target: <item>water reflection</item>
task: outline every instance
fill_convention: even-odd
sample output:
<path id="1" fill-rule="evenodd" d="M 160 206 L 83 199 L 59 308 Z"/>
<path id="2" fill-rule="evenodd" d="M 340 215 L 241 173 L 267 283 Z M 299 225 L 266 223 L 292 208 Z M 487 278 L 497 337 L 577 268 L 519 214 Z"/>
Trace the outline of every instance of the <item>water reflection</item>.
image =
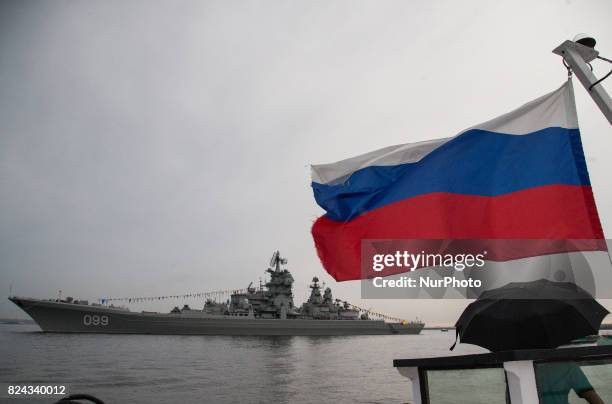
<path id="1" fill-rule="evenodd" d="M 214 402 L 219 403 L 242 402 L 347 402 L 364 403 L 407 402 L 410 397 L 410 386 L 392 366 L 392 359 L 414 356 L 446 355 L 454 334 L 436 332 L 419 336 L 281 337 L 236 337 L 125 335 L 86 335 L 42 334 L 31 326 L 4 326 L 0 327 L 0 382 L 26 383 L 36 381 L 70 384 L 72 392 L 85 392 L 97 395 L 109 402 L 149 403 L 154 402 Z M 461 346 L 455 353 L 479 352 L 478 348 Z"/>

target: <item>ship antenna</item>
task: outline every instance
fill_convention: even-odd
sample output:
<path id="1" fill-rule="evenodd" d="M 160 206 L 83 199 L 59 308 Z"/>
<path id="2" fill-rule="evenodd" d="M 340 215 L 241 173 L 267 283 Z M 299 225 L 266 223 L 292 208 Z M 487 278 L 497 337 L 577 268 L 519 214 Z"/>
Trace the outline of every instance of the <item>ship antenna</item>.
<path id="1" fill-rule="evenodd" d="M 270 267 L 275 269 L 276 272 L 279 272 L 281 269 L 281 264 L 286 266 L 287 262 L 288 262 L 286 258 L 281 258 L 279 250 L 275 251 L 270 261 Z"/>

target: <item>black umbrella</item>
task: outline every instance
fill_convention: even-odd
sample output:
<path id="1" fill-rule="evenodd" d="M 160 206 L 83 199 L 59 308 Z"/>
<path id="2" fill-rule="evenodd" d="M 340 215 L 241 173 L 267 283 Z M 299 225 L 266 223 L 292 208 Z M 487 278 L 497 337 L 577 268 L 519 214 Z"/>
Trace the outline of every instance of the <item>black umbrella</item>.
<path id="1" fill-rule="evenodd" d="M 457 334 L 461 342 L 478 345 L 493 351 L 524 349 L 555 348 L 577 338 L 597 334 L 602 321 L 609 312 L 588 293 L 573 283 L 565 282 L 554 282 L 543 279 L 530 282 L 514 282 L 493 290 L 483 292 L 480 297 L 466 308 L 455 325 Z"/>

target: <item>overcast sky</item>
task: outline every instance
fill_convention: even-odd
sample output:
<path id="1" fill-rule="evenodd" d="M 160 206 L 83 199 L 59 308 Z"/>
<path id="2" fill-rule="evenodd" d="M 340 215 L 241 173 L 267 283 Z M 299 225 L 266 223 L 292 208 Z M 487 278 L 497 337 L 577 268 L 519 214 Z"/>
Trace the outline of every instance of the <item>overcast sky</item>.
<path id="1" fill-rule="evenodd" d="M 8 295 L 10 283 L 18 296 L 54 297 L 61 288 L 64 294 L 79 297 L 163 295 L 243 287 L 262 277 L 272 251 L 280 249 L 295 277 L 296 300 L 301 303 L 307 296 L 306 286 L 314 275 L 326 281 L 338 296 L 400 317 L 425 319 L 429 324 L 454 323 L 466 301 L 401 300 L 361 302 L 359 282 L 335 283 L 319 265 L 309 228 L 322 211 L 313 201 L 308 164 L 331 162 L 393 144 L 451 136 L 463 129 L 506 112 L 557 87 L 566 79 L 566 71 L 552 49 L 578 32 L 589 32 L 599 40 L 598 48 L 604 56 L 612 57 L 612 1 L 353 1 L 0 1 L 0 295 Z M 612 239 L 612 191 L 610 187 L 612 130 L 580 84 L 575 82 L 578 113 L 591 178 L 605 233 Z M 23 316 L 6 298 L 0 305 L 0 316 Z M 176 301 L 132 307 L 169 310 Z M 604 75 L 612 66 L 594 62 L 595 74 Z"/>

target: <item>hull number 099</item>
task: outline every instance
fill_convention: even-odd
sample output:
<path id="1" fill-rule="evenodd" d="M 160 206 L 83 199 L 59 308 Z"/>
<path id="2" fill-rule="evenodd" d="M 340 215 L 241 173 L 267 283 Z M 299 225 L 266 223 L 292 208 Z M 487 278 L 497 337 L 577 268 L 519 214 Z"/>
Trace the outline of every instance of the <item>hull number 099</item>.
<path id="1" fill-rule="evenodd" d="M 86 326 L 106 326 L 109 324 L 109 320 L 108 316 L 104 315 L 93 315 L 87 314 L 83 316 L 83 324 Z"/>

